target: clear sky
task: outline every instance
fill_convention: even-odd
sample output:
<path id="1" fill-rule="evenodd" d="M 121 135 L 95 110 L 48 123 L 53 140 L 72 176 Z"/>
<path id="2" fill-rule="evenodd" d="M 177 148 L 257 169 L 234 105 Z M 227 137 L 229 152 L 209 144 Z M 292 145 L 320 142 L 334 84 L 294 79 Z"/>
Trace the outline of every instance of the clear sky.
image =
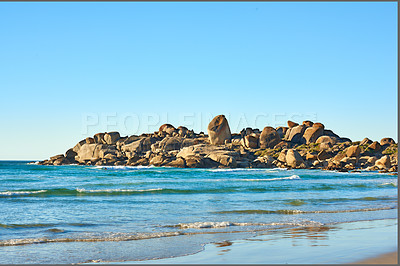
<path id="1" fill-rule="evenodd" d="M 144 3 L 131 2 L 103 3 L 54 3 L 1 2 L 0 7 L 0 144 L 0 159 L 16 159 L 41 160 L 53 155 L 63 153 L 83 138 L 105 131 L 119 131 L 122 136 L 156 131 L 161 124 L 168 122 L 176 126 L 184 125 L 198 132 L 207 130 L 207 125 L 213 116 L 224 113 L 227 117 L 232 131 L 238 132 L 245 127 L 283 126 L 288 119 L 301 123 L 305 120 L 319 121 L 339 135 L 356 141 L 368 137 L 375 141 L 388 136 L 397 140 L 397 2 L 306 2 L 198 3 L 194 2 Z"/>

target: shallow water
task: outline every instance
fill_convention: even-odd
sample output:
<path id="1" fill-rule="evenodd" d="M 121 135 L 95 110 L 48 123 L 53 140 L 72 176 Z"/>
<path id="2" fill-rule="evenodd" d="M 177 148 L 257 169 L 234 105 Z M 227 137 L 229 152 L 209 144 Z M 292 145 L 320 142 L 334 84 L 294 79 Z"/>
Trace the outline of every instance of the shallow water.
<path id="1" fill-rule="evenodd" d="M 144 167 L 44 166 L 20 162 L 1 161 L 0 169 L 0 263 L 77 263 L 95 260 L 108 261 L 130 261 L 169 257 L 195 253 L 206 243 L 246 238 L 270 230 L 289 230 L 294 228 L 321 227 L 331 224 L 346 222 L 397 218 L 397 176 L 372 172 L 348 173 L 314 170 L 256 169 L 187 169 Z"/>

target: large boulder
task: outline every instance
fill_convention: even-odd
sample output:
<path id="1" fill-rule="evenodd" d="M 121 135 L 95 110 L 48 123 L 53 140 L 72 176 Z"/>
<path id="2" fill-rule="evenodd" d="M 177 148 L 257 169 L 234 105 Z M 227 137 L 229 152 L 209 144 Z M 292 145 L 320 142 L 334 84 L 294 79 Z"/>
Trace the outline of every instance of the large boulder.
<path id="1" fill-rule="evenodd" d="M 293 149 L 289 149 L 286 154 L 286 164 L 291 167 L 294 168 L 300 167 L 304 167 L 304 161 L 301 156 L 297 151 Z"/>
<path id="2" fill-rule="evenodd" d="M 219 163 L 209 158 L 202 157 L 198 155 L 194 155 L 196 156 L 190 156 L 186 158 L 185 159 L 186 167 L 191 168 L 214 168 L 219 166 Z"/>
<path id="3" fill-rule="evenodd" d="M 340 139 L 340 136 L 336 134 L 331 130 L 324 129 L 323 131 L 323 135 L 325 136 L 329 136 L 337 139 Z"/>
<path id="4" fill-rule="evenodd" d="M 359 145 L 369 145 L 374 142 L 368 138 L 364 138 L 360 143 Z"/>
<path id="5" fill-rule="evenodd" d="M 77 158 L 77 161 L 81 162 L 88 161 L 95 161 L 99 159 L 104 157 L 104 155 L 108 153 L 104 152 L 110 148 L 110 146 L 109 145 L 101 144 L 89 144 L 87 143 L 83 145 L 82 146 L 77 153 L 77 156 L 74 158 Z"/>
<path id="6" fill-rule="evenodd" d="M 71 149 L 67 150 L 65 154 L 65 156 L 69 161 L 73 161 L 75 160 L 75 156 L 78 154 L 74 151 L 73 151 L 72 147 Z"/>
<path id="7" fill-rule="evenodd" d="M 231 133 L 228 122 L 224 115 L 219 115 L 215 117 L 214 117 L 208 126 L 208 132 L 210 143 L 213 145 L 220 145 L 225 144 L 225 141 L 231 142 Z"/>
<path id="8" fill-rule="evenodd" d="M 281 141 L 281 138 L 278 132 L 272 127 L 269 126 L 265 127 L 261 133 L 259 140 L 260 146 L 260 148 L 264 149 L 268 148 L 272 148 L 276 145 Z"/>
<path id="9" fill-rule="evenodd" d="M 360 154 L 361 150 L 359 146 L 358 145 L 354 145 L 349 147 L 346 149 L 346 156 L 350 158 L 353 157 L 354 157 L 358 158 Z"/>
<path id="10" fill-rule="evenodd" d="M 292 142 L 295 143 L 304 143 L 305 141 L 303 137 L 303 135 L 307 127 L 303 125 L 299 125 L 290 129 L 290 132 L 288 137 L 287 140 Z"/>
<path id="11" fill-rule="evenodd" d="M 164 166 L 174 167 L 183 168 L 187 167 L 186 166 L 186 163 L 184 159 L 180 157 L 178 158 L 176 158 L 176 159 L 169 162 Z"/>
<path id="12" fill-rule="evenodd" d="M 382 140 L 381 138 L 380 145 L 383 146 L 387 144 L 395 144 L 395 141 L 391 138 L 383 138 Z"/>
<path id="13" fill-rule="evenodd" d="M 252 166 L 256 168 L 261 168 L 272 167 L 272 162 L 276 161 L 275 160 L 272 156 L 266 155 L 265 156 L 259 157 L 254 160 L 253 159 Z"/>
<path id="14" fill-rule="evenodd" d="M 279 136 L 282 140 L 284 138 L 286 133 L 288 129 L 288 127 L 277 127 L 276 130 L 279 135 Z"/>
<path id="15" fill-rule="evenodd" d="M 376 166 L 380 169 L 389 169 L 391 167 L 391 163 L 390 158 L 388 155 L 386 155 L 380 158 L 380 159 L 375 161 L 375 166 Z"/>
<path id="16" fill-rule="evenodd" d="M 167 158 L 163 155 L 157 155 L 155 156 L 149 160 L 149 164 L 152 165 L 157 166 L 161 166 L 165 164 L 166 164 L 172 160 L 168 160 L 168 158 Z"/>
<path id="17" fill-rule="evenodd" d="M 160 126 L 159 131 L 159 132 L 163 132 L 167 134 L 172 135 L 175 131 L 176 133 L 176 130 L 174 126 L 170 124 L 164 124 Z"/>
<path id="18" fill-rule="evenodd" d="M 212 159 L 212 160 L 217 162 L 224 166 L 233 168 L 236 167 L 237 163 L 235 157 L 233 156 L 221 153 L 212 153 L 205 157 Z"/>
<path id="19" fill-rule="evenodd" d="M 312 127 L 314 123 L 312 121 L 306 120 L 305 122 L 304 120 L 302 124 L 308 127 Z"/>
<path id="20" fill-rule="evenodd" d="M 216 165 L 211 162 L 206 160 L 201 160 L 197 158 L 206 158 L 215 162 L 219 165 L 220 164 L 224 166 L 231 167 L 236 167 L 236 160 L 240 155 L 236 151 L 232 151 L 225 147 L 221 146 L 214 146 L 203 144 L 198 144 L 191 146 L 182 148 L 176 156 L 177 158 L 181 157 L 186 161 L 187 167 L 194 168 L 202 168 L 206 165 L 211 165 L 212 168 Z"/>
<path id="21" fill-rule="evenodd" d="M 277 159 L 279 162 L 286 163 L 286 156 L 288 149 L 283 149 L 280 153 Z"/>
<path id="22" fill-rule="evenodd" d="M 53 165 L 61 165 L 70 164 L 70 161 L 66 158 L 64 156 L 59 158 L 55 160 L 54 159 Z"/>
<path id="23" fill-rule="evenodd" d="M 90 137 L 88 137 L 85 139 L 87 144 L 91 144 L 95 143 L 95 142 L 94 138 Z"/>
<path id="24" fill-rule="evenodd" d="M 145 152 L 150 150 L 151 149 L 151 145 L 155 143 L 156 141 L 156 139 L 152 137 L 141 137 L 141 138 L 128 144 L 126 144 L 124 143 L 121 147 L 121 151 L 126 152 L 137 153 L 135 154 L 145 153 Z"/>
<path id="25" fill-rule="evenodd" d="M 315 124 L 314 122 L 313 127 L 318 127 L 324 129 L 325 128 L 323 124 L 318 122 L 316 123 Z"/>
<path id="26" fill-rule="evenodd" d="M 158 151 L 166 152 L 176 150 L 180 150 L 182 145 L 183 139 L 184 138 L 178 137 L 165 137 L 164 139 L 151 145 L 151 148 L 152 152 L 160 152 Z"/>
<path id="27" fill-rule="evenodd" d="M 321 136 L 314 142 L 319 143 L 330 143 L 331 145 L 335 145 L 337 141 L 337 139 L 333 137 L 327 136 Z"/>
<path id="28" fill-rule="evenodd" d="M 245 147 L 254 149 L 258 148 L 259 136 L 259 135 L 252 133 L 253 134 L 244 136 L 243 140 L 244 140 Z"/>
<path id="29" fill-rule="evenodd" d="M 320 127 L 313 127 L 313 126 L 308 128 L 304 131 L 303 138 L 305 139 L 306 143 L 307 144 L 314 143 L 323 133 L 323 129 Z"/>
<path id="30" fill-rule="evenodd" d="M 83 145 L 86 144 L 86 140 L 84 140 L 86 139 L 82 140 L 76 144 L 73 148 L 74 153 L 75 152 L 78 152 Z"/>
<path id="31" fill-rule="evenodd" d="M 104 139 L 105 133 L 98 133 L 96 134 L 95 134 L 93 138 L 94 138 L 95 142 L 95 143 L 102 144 L 106 144 L 106 141 Z"/>
<path id="32" fill-rule="evenodd" d="M 299 124 L 289 120 L 287 122 L 289 128 L 292 128 L 299 125 Z"/>
<path id="33" fill-rule="evenodd" d="M 368 149 L 374 152 L 379 152 L 381 149 L 382 148 L 380 144 L 376 141 L 372 142 L 368 147 Z"/>
<path id="34" fill-rule="evenodd" d="M 179 126 L 177 129 L 178 133 L 179 136 L 183 137 L 187 136 L 188 132 L 189 132 L 188 128 L 187 128 L 183 126 Z"/>
<path id="35" fill-rule="evenodd" d="M 120 135 L 119 132 L 107 132 L 109 133 L 105 133 L 104 138 L 105 142 L 110 145 L 112 144 L 116 144 L 116 142 L 120 139 Z"/>
<path id="36" fill-rule="evenodd" d="M 333 154 L 324 150 L 322 150 L 318 153 L 317 158 L 318 160 L 322 161 L 333 157 Z"/>

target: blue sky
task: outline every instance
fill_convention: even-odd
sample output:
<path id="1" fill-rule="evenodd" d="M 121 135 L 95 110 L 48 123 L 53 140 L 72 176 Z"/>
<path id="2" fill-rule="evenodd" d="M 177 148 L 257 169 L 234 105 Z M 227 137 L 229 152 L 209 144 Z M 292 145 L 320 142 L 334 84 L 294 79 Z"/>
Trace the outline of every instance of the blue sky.
<path id="1" fill-rule="evenodd" d="M 262 128 L 268 125 L 277 126 L 284 125 L 288 119 L 298 122 L 305 120 L 318 121 L 341 136 L 357 140 L 367 137 L 376 141 L 388 136 L 397 139 L 397 2 L 309 2 L 195 3 L 158 3 L 118 3 L 4 3 L 0 4 L 0 104 L 1 140 L 0 159 L 44 159 L 55 154 L 63 153 L 80 140 L 95 133 L 115 130 L 127 135 L 156 131 L 161 124 L 168 122 L 176 126 L 183 125 L 193 128 L 196 132 L 205 131 L 211 118 L 219 114 L 226 114 L 234 133 L 247 126 Z"/>

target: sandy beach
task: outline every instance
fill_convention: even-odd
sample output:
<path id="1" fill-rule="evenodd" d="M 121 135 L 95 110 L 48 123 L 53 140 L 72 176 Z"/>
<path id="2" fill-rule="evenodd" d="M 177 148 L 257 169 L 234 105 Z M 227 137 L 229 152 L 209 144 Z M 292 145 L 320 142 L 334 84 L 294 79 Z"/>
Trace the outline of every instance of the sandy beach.
<path id="1" fill-rule="evenodd" d="M 386 253 L 382 255 L 375 257 L 358 261 L 352 264 L 398 264 L 398 252 L 392 252 L 390 253 Z"/>
<path id="2" fill-rule="evenodd" d="M 142 261 L 127 261 L 121 263 L 134 264 L 207 264 L 241 264 L 397 264 L 397 219 L 355 222 L 338 224 L 332 226 L 303 228 L 286 232 L 269 232 L 255 237 L 242 240 L 224 241 L 205 245 L 203 251 L 190 255 L 172 258 Z"/>

